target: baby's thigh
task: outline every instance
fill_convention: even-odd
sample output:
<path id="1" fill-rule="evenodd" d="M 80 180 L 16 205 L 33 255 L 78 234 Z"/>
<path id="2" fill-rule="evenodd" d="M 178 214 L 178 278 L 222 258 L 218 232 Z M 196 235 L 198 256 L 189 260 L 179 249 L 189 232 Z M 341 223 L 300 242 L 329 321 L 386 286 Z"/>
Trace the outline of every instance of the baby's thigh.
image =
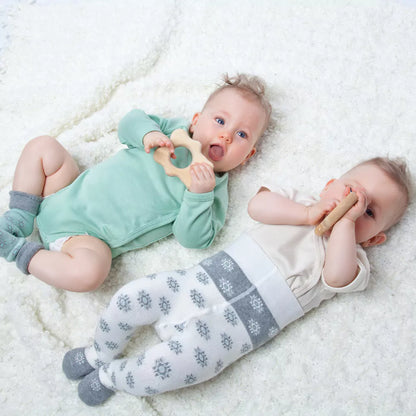
<path id="1" fill-rule="evenodd" d="M 111 267 L 112 259 L 111 251 L 108 245 L 101 240 L 95 237 L 87 235 L 82 235 L 78 236 L 73 236 L 67 239 L 62 246 L 61 253 L 68 255 L 70 257 L 72 265 L 72 271 L 74 275 L 74 279 L 82 280 L 84 284 L 90 286 L 90 290 L 99 287 L 108 275 Z"/>
<path id="2" fill-rule="evenodd" d="M 251 340 L 246 328 L 236 314 L 234 309 L 229 305 L 225 304 L 211 313 L 196 318 L 190 322 L 187 328 L 187 332 L 193 335 L 188 338 L 193 340 L 194 346 L 194 361 L 200 368 L 200 377 L 206 379 L 210 378 L 218 373 L 247 353 L 253 349 Z"/>
<path id="3" fill-rule="evenodd" d="M 147 279 L 156 283 L 159 290 L 160 296 L 152 298 L 152 301 L 162 314 L 159 320 L 155 325 L 155 328 L 162 340 L 167 340 L 176 335 L 181 334 L 184 329 L 188 327 L 190 322 L 196 317 L 203 315 L 220 307 L 226 302 L 224 298 L 218 290 L 214 282 L 209 277 L 200 265 L 184 270 L 177 270 L 169 272 L 163 272 L 156 275 L 147 276 Z"/>

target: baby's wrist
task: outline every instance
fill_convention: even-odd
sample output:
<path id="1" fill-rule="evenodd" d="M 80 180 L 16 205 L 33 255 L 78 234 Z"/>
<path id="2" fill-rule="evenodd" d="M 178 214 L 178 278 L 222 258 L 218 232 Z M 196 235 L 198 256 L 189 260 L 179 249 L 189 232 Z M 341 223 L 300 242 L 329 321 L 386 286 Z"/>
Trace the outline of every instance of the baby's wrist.
<path id="1" fill-rule="evenodd" d="M 308 206 L 304 206 L 305 219 L 304 222 L 305 225 L 315 225 L 316 222 L 314 218 L 312 210 L 313 210 L 314 205 L 310 205 Z"/>
<path id="2" fill-rule="evenodd" d="M 153 130 L 145 134 L 143 138 L 143 143 L 146 141 L 150 142 L 154 139 L 162 139 L 160 138 L 166 139 L 170 139 L 161 132 L 157 130 Z"/>
<path id="3" fill-rule="evenodd" d="M 343 216 L 335 225 L 339 224 L 339 223 L 343 224 L 341 223 L 348 224 L 352 224 L 355 228 L 356 219 L 352 219 L 352 218 L 345 216 Z"/>

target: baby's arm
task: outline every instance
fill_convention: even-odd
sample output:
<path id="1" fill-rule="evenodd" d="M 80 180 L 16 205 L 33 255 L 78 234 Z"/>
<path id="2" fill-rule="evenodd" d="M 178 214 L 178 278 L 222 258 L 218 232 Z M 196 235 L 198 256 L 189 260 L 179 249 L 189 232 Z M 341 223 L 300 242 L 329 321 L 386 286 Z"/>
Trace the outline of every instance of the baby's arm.
<path id="1" fill-rule="evenodd" d="M 357 245 L 355 235 L 355 222 L 365 211 L 367 207 L 367 201 L 366 196 L 363 192 L 356 190 L 358 201 L 333 227 L 328 241 L 325 258 L 325 262 L 323 270 L 323 274 L 325 281 L 329 286 L 336 287 L 342 287 L 347 285 L 352 282 L 359 272 L 357 260 Z"/>
<path id="2" fill-rule="evenodd" d="M 139 109 L 133 109 L 121 119 L 118 128 L 118 134 L 120 142 L 130 147 L 142 148 L 145 146 L 144 137 L 148 135 L 148 148 L 158 146 L 158 141 L 170 143 L 169 135 L 176 129 L 181 128 L 187 131 L 188 129 L 189 123 L 186 119 L 178 118 L 167 119 L 154 115 L 150 115 Z"/>
<path id="3" fill-rule="evenodd" d="M 336 201 L 318 201 L 315 205 L 306 206 L 277 193 L 271 192 L 266 188 L 261 188 L 259 192 L 250 200 L 248 207 L 248 214 L 255 220 L 266 224 L 285 225 L 313 225 L 319 222 L 319 220 L 336 206 Z"/>

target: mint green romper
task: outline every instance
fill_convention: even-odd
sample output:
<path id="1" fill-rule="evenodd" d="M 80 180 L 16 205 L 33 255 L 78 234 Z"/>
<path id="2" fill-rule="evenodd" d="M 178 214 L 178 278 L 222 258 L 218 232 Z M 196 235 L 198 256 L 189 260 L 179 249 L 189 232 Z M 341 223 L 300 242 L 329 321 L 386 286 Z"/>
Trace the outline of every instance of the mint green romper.
<path id="1" fill-rule="evenodd" d="M 134 109 L 121 120 L 118 130 L 119 140 L 128 147 L 101 163 L 83 172 L 72 184 L 45 198 L 41 205 L 37 220 L 40 235 L 46 248 L 53 242 L 60 238 L 77 235 L 91 235 L 104 241 L 111 248 L 113 258 L 127 251 L 143 247 L 173 233 L 181 245 L 190 248 L 204 248 L 208 247 L 224 224 L 228 203 L 228 173 L 216 177 L 216 185 L 213 191 L 200 194 L 189 192 L 181 181 L 176 177 L 170 177 L 166 175 L 162 166 L 155 162 L 152 155 L 145 152 L 142 141 L 145 134 L 151 131 L 160 131 L 168 136 L 178 127 L 188 131 L 189 123 L 183 118 L 166 119 L 146 114 L 142 110 Z M 191 154 L 186 148 L 177 148 L 174 153 L 178 156 L 172 163 L 181 168 L 187 166 L 191 161 Z"/>

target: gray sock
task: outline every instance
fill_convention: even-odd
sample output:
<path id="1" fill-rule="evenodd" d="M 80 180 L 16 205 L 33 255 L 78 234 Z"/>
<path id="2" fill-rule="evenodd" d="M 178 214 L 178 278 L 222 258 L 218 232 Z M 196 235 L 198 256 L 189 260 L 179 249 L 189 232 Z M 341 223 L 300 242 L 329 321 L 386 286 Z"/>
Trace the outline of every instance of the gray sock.
<path id="1" fill-rule="evenodd" d="M 88 362 L 85 355 L 85 348 L 76 348 L 71 350 L 66 353 L 63 360 L 62 367 L 63 371 L 67 377 L 72 380 L 75 380 L 85 376 L 95 370 Z"/>
<path id="2" fill-rule="evenodd" d="M 40 205 L 43 199 L 42 197 L 18 191 L 10 191 L 10 202 L 9 204 L 10 210 L 5 213 L 0 219 L 0 229 L 8 232 L 18 237 L 27 237 L 33 232 L 34 219 L 38 213 Z"/>
<path id="3" fill-rule="evenodd" d="M 4 230 L 0 230 L 0 257 L 4 258 L 10 262 L 15 260 L 18 254 L 22 247 L 27 241 L 22 237 L 17 237 L 10 233 Z"/>
<path id="4" fill-rule="evenodd" d="M 10 198 L 9 207 L 11 209 L 15 208 L 19 209 L 24 210 L 32 214 L 37 215 L 39 208 L 41 202 L 42 202 L 43 198 L 39 196 L 19 191 L 9 191 Z"/>
<path id="5" fill-rule="evenodd" d="M 78 393 L 81 400 L 85 403 L 90 406 L 95 406 L 101 404 L 114 394 L 114 391 L 104 386 L 101 382 L 99 378 L 99 371 L 100 370 L 96 369 L 82 379 L 78 386 Z"/>
<path id="6" fill-rule="evenodd" d="M 18 252 L 16 256 L 16 264 L 19 270 L 20 270 L 25 274 L 29 275 L 28 266 L 34 255 L 40 250 L 44 248 L 40 243 L 32 242 L 25 242 Z"/>

